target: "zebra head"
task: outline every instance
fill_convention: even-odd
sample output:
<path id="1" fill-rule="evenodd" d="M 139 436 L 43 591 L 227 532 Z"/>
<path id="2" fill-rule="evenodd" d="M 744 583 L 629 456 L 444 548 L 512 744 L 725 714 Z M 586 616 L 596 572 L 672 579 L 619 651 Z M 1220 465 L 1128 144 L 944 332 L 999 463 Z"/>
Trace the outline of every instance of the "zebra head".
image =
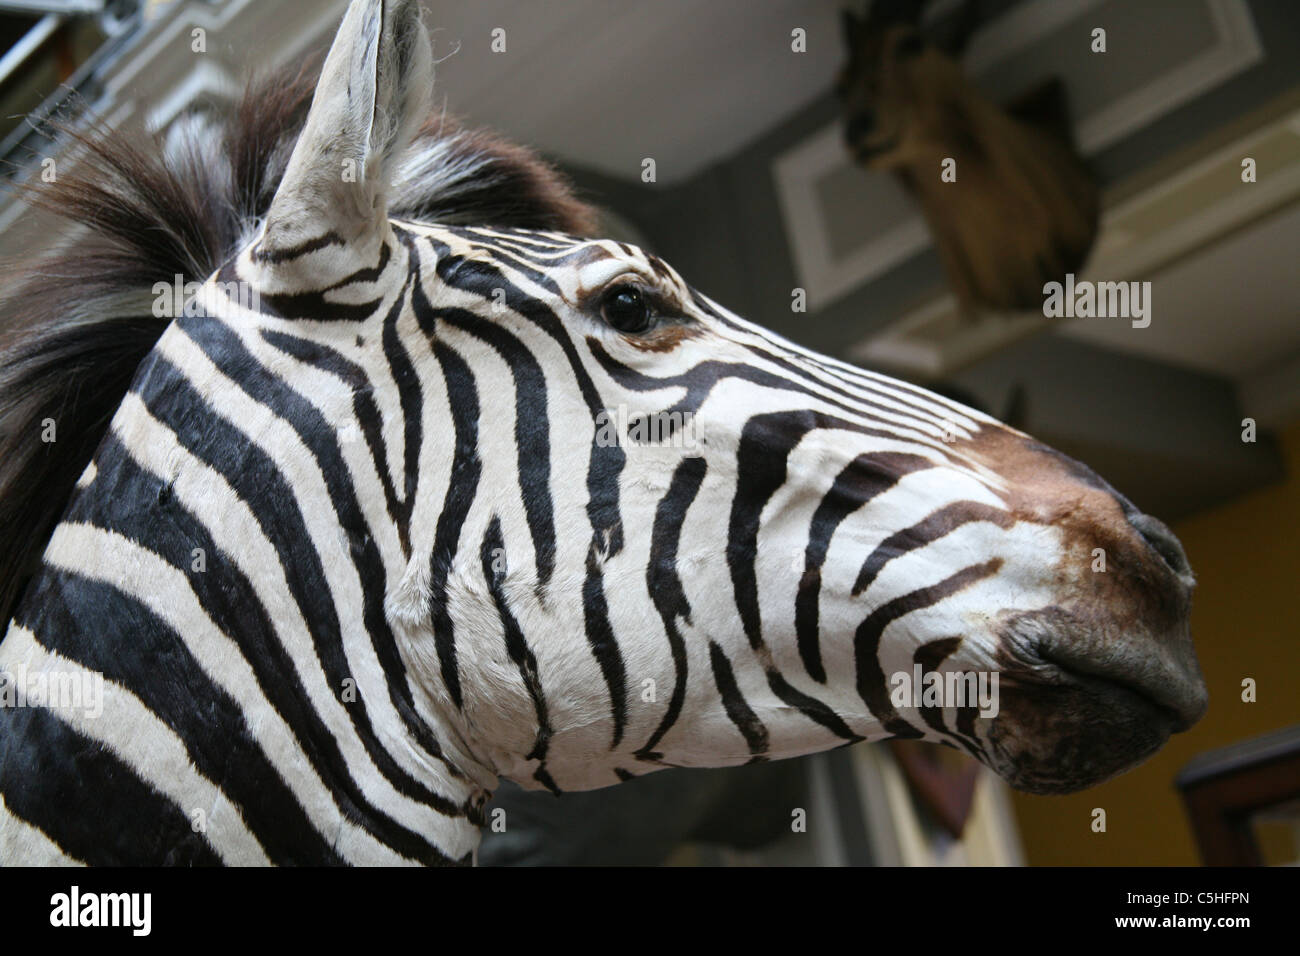
<path id="1" fill-rule="evenodd" d="M 18 282 L 17 310 L 37 310 L 43 323 L 0 364 L 0 526 L 17 546 L 0 555 L 0 604 L 14 619 L 0 647 L 1 692 L 21 673 L 95 689 L 96 713 L 60 700 L 0 710 L 0 858 L 97 862 L 467 862 L 476 844 L 486 798 L 500 776 L 555 790 L 597 788 L 662 767 L 732 765 L 893 736 L 930 738 L 969 751 L 1019 788 L 1049 792 L 1088 786 L 1131 766 L 1199 718 L 1207 700 L 1186 626 L 1192 578 L 1178 541 L 1085 468 L 984 415 L 924 390 L 803 350 L 713 304 L 658 257 L 622 243 L 583 237 L 589 211 L 530 152 L 428 115 L 432 55 L 414 0 L 354 0 L 314 88 L 283 81 L 252 90 L 225 128 L 186 125 L 158 152 L 85 136 L 85 157 L 47 193 L 93 228 Z M 178 272 L 207 277 L 179 315 L 154 313 L 135 289 Z M 59 441 L 38 446 L 29 437 L 58 417 Z"/>
<path id="2" fill-rule="evenodd" d="M 1192 575 L 1177 539 L 1083 466 L 984 415 L 923 390 L 803 350 L 713 304 L 658 257 L 628 245 L 551 231 L 387 219 L 387 197 L 438 164 L 438 143 L 401 155 L 427 104 L 429 50 L 412 4 L 354 3 L 329 56 L 313 106 L 261 233 L 217 280 L 246 280 L 259 290 L 264 312 L 253 317 L 269 359 L 298 392 L 341 404 L 333 420 L 364 435 L 375 475 L 373 513 L 384 522 L 384 599 L 411 680 L 476 762 L 532 786 L 591 789 L 665 765 L 708 766 L 790 756 L 880 736 L 923 737 L 964 748 L 1022 789 L 1059 792 L 1093 784 L 1131 766 L 1200 718 L 1207 700 L 1187 627 Z M 476 183 L 472 161 L 450 171 L 449 189 Z M 980 704 L 972 692 L 972 678 L 998 698 Z"/>

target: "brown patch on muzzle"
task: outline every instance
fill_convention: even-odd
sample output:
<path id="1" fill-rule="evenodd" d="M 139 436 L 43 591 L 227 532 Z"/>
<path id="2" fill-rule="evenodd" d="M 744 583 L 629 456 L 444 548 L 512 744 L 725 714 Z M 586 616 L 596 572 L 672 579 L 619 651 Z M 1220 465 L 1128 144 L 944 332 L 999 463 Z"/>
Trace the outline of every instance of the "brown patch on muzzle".
<path id="1" fill-rule="evenodd" d="M 1063 792 L 1093 785 L 1140 762 L 1161 746 L 1170 733 L 1186 729 L 1205 713 L 1206 692 L 1189 633 L 1191 578 L 1176 540 L 1166 531 L 1153 543 L 1152 523 L 1088 467 L 1009 428 L 985 425 L 973 438 L 953 444 L 954 451 L 1000 475 L 1006 486 L 997 491 L 1016 520 L 1048 526 L 1059 531 L 1062 553 L 1052 573 L 1057 593 L 1054 605 L 1004 618 L 998 655 L 1002 675 L 1001 711 L 989 732 L 990 763 L 1016 787 L 1037 792 Z"/>
<path id="2" fill-rule="evenodd" d="M 1056 572 L 1073 614 L 1094 615 L 1109 629 L 1123 628 L 1147 631 L 1154 635 L 1173 635 L 1185 626 L 1190 609 L 1190 587 L 1128 520 L 1141 513 L 1096 473 L 1075 460 L 1009 428 L 986 425 L 971 439 L 954 443 L 954 450 L 975 460 L 1002 477 L 1007 485 L 998 491 L 1015 519 L 1053 527 L 1062 534 L 1062 554 Z M 1092 570 L 1100 549 L 1104 556 L 1105 572 Z"/>

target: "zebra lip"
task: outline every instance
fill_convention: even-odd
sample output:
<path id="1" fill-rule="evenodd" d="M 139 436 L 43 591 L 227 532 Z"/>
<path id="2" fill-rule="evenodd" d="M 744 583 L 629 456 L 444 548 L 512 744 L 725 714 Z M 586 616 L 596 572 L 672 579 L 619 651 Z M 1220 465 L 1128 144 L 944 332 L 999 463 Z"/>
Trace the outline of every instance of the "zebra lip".
<path id="1" fill-rule="evenodd" d="M 1171 733 L 1185 731 L 1203 717 L 1208 705 L 1208 693 L 1194 656 L 1190 654 L 1190 640 L 1117 635 L 1109 628 L 1098 629 L 1095 622 L 1058 607 L 1013 615 L 1001 628 L 1002 647 L 1012 667 L 1038 673 L 1040 681 L 1055 682 L 1069 681 L 1086 690 L 1107 696 L 1118 706 L 1140 706 L 1146 712 L 1159 716 Z"/>
<path id="2" fill-rule="evenodd" d="M 1051 649 L 1039 647 L 1038 654 L 1041 659 L 1055 668 L 1065 677 L 1073 682 L 1117 698 L 1117 703 L 1130 702 L 1157 713 L 1168 723 L 1170 733 L 1182 732 L 1194 725 L 1204 715 L 1206 698 L 1203 689 L 1198 694 L 1194 689 L 1183 692 L 1182 681 L 1167 676 L 1144 685 L 1131 678 L 1123 677 L 1094 663 L 1071 656 L 1054 653 Z"/>

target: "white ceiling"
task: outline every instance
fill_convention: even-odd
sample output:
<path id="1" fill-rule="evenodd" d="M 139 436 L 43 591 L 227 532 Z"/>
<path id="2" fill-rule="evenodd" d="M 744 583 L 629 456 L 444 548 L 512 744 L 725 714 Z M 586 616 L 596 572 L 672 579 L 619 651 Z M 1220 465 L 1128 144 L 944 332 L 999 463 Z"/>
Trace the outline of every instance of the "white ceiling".
<path id="1" fill-rule="evenodd" d="M 1152 322 L 1147 328 L 1135 330 L 1127 322 L 1104 319 L 1073 319 L 1063 328 L 1065 334 L 1106 347 L 1188 366 L 1241 380 L 1300 352 L 1300 272 L 1297 268 L 1297 238 L 1300 234 L 1300 204 L 1293 204 L 1180 260 L 1152 277 Z"/>
<path id="2" fill-rule="evenodd" d="M 448 56 L 438 66 L 436 83 L 450 110 L 534 146 L 562 160 L 623 179 L 639 180 L 643 158 L 655 158 L 658 183 L 680 182 L 735 151 L 831 88 L 840 57 L 839 0 L 645 0 L 548 0 L 524 3 L 513 0 L 427 0 L 427 24 L 436 28 L 435 56 Z M 491 31 L 498 26 L 506 30 L 506 53 L 490 52 Z M 806 29 L 808 53 L 791 52 L 791 30 Z"/>
<path id="3" fill-rule="evenodd" d="M 437 87 L 449 110 L 572 163 L 624 179 L 637 179 L 643 157 L 655 157 L 660 183 L 680 182 L 743 147 L 828 90 L 841 58 L 836 0 L 424 0 L 438 58 Z M 1155 276 L 1153 322 L 1140 332 L 1103 320 L 1077 320 L 1066 333 L 1108 347 L 1215 372 L 1245 383 L 1253 377 L 1297 378 L 1278 364 L 1300 354 L 1300 278 L 1296 270 L 1295 237 L 1300 234 L 1300 206 L 1291 206 L 1175 263 Z M 243 63 L 299 57 L 303 47 L 329 39 L 346 0 L 297 0 L 284 5 L 238 0 L 214 8 L 192 0 L 171 10 L 142 55 L 114 68 L 107 82 L 121 113 L 151 109 L 195 68 L 185 37 L 192 22 L 210 23 L 219 37 L 212 62 L 233 79 L 243 73 Z M 0 210 L 4 247 L 43 241 L 36 222 L 25 231 L 14 227 L 20 209 Z M 794 27 L 807 30 L 808 53 L 794 54 L 789 45 Z M 506 29 L 507 52 L 491 53 L 491 30 Z"/>

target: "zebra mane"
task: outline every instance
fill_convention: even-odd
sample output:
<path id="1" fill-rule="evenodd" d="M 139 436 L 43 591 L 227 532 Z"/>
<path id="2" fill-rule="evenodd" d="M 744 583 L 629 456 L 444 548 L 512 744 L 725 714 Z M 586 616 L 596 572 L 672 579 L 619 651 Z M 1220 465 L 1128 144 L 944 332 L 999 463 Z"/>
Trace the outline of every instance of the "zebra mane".
<path id="1" fill-rule="evenodd" d="M 33 261 L 5 263 L 0 306 L 0 624 L 8 622 L 54 528 L 141 363 L 171 320 L 153 316 L 154 283 L 203 281 L 252 237 L 274 196 L 312 100 L 317 70 L 311 68 L 254 79 L 233 109 L 223 117 L 192 116 L 176 123 L 166 139 L 91 127 L 87 132 L 61 128 L 79 152 L 53 183 L 34 182 L 22 189 L 27 202 L 62 218 L 71 228 L 65 245 Z M 392 217 L 450 224 L 495 226 L 591 234 L 595 212 L 576 198 L 565 180 L 531 151 L 437 114 L 429 116 L 404 158 L 389 203 Z"/>

